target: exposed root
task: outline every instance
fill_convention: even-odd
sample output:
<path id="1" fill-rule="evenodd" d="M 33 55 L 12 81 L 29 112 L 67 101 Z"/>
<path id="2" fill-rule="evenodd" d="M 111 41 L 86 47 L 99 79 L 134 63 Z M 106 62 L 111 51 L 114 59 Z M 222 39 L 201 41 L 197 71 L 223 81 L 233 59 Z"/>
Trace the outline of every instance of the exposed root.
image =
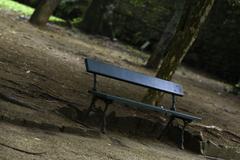
<path id="1" fill-rule="evenodd" d="M 0 99 L 4 99 L 3 100 L 14 104 L 19 105 L 26 108 L 34 110 L 39 111 L 38 109 L 27 104 L 23 102 L 21 102 L 12 97 L 7 96 L 1 93 L 0 94 Z"/>
<path id="2" fill-rule="evenodd" d="M 0 145 L 7 148 L 13 149 L 13 150 L 27 154 L 34 155 L 38 155 L 39 156 L 46 153 L 47 152 L 35 152 L 25 151 L 25 150 L 10 146 L 0 142 Z"/>

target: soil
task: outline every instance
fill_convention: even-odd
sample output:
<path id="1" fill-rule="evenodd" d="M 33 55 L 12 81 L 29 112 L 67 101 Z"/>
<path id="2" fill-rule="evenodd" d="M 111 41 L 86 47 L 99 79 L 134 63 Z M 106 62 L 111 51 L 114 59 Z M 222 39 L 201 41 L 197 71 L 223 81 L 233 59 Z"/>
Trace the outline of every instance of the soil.
<path id="1" fill-rule="evenodd" d="M 0 10 L 0 113 L 5 116 L 22 119 L 27 119 L 44 123 L 51 123 L 61 125 L 69 125 L 71 126 L 80 125 L 60 115 L 56 112 L 59 108 L 68 107 L 74 107 L 82 110 L 88 107 L 91 97 L 87 91 L 92 86 L 92 76 L 85 71 L 84 58 L 89 57 L 101 59 L 103 61 L 150 75 L 155 75 L 154 71 L 148 70 L 142 66 L 148 57 L 144 54 L 122 44 L 118 42 L 112 42 L 106 38 L 95 36 L 90 36 L 76 31 L 72 31 L 62 27 L 53 24 L 49 24 L 43 28 L 39 28 L 28 23 L 26 18 L 17 13 L 4 10 Z M 13 125 L 6 123 L 0 123 L 0 127 L 2 132 L 0 137 L 0 159 L 61 159 L 160 159 L 203 159 L 204 157 L 177 149 L 176 147 L 169 144 L 161 143 L 152 139 L 128 137 L 118 133 L 110 133 L 99 138 L 89 138 L 61 133 L 53 133 L 44 131 L 37 129 L 31 129 Z M 185 96 L 177 99 L 177 110 L 202 117 L 202 121 L 191 124 L 192 128 L 202 131 L 203 136 L 216 142 L 232 146 L 240 146 L 240 97 L 229 93 L 230 86 L 202 75 L 197 72 L 185 67 L 180 66 L 172 80 L 183 85 L 185 92 Z M 100 77 L 98 87 L 115 94 L 134 99 L 141 100 L 147 90 L 143 88 L 121 82 Z M 153 113 L 144 113 L 119 106 L 115 106 L 110 108 L 118 113 L 116 115 L 137 116 L 147 118 L 155 116 Z M 12 149 L 1 144 L 6 144 L 20 148 L 23 148 L 44 153 L 37 155 L 32 155 Z M 163 105 L 170 106 L 169 96 L 164 96 Z"/>
<path id="2" fill-rule="evenodd" d="M 0 123 L 0 126 L 2 130 L 0 137 L 1 144 L 7 144 L 12 148 L 0 146 L 0 159 L 5 160 L 5 159 L 14 160 L 24 159 L 25 160 L 38 160 L 42 159 L 51 160 L 66 160 L 100 160 L 98 159 L 106 160 L 144 160 L 146 159 L 157 160 L 161 157 L 160 159 L 176 159 L 180 160 L 189 159 L 194 159 L 199 160 L 203 158 L 202 156 L 193 154 L 173 147 L 171 146 L 162 144 L 157 141 L 150 141 L 146 139 L 137 139 L 125 137 L 121 135 L 112 134 L 110 133 L 99 138 L 90 138 L 79 136 L 67 134 L 50 132 L 45 132 L 41 130 L 35 129 L 28 129 L 20 127 L 5 123 Z M 23 152 L 12 149 L 13 147 L 16 149 L 20 149 L 31 153 L 35 153 L 35 155 L 23 153 Z"/>

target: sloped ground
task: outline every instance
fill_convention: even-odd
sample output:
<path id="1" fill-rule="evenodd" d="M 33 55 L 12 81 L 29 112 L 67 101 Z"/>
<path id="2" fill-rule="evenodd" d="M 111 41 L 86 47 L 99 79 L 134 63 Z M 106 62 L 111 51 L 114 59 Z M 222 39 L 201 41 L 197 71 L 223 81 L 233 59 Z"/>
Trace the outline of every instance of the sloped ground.
<path id="1" fill-rule="evenodd" d="M 26 160 L 31 159 L 38 160 L 42 159 L 51 160 L 49 159 L 56 160 L 66 159 L 69 160 L 100 160 L 98 159 L 107 160 L 130 160 L 149 159 L 153 160 L 164 159 L 194 159 L 199 160 L 203 158 L 200 156 L 185 152 L 170 146 L 161 144 L 157 141 L 151 141 L 144 139 L 139 139 L 129 138 L 118 135 L 109 134 L 100 138 L 91 138 L 55 132 L 45 132 L 41 130 L 33 129 L 28 129 L 4 123 L 0 123 L 1 132 L 0 139 L 1 143 L 7 144 L 11 147 L 15 147 L 15 149 L 0 145 L 0 159 L 15 160 L 23 159 Z M 14 150 L 17 148 L 31 153 L 23 153 L 25 152 Z"/>
<path id="2" fill-rule="evenodd" d="M 74 122 L 62 116 L 57 112 L 59 108 L 67 107 L 76 108 L 81 110 L 85 109 L 89 104 L 91 96 L 86 92 L 92 86 L 92 77 L 85 72 L 84 63 L 84 57 L 96 57 L 105 61 L 134 70 L 148 74 L 154 75 L 154 73 L 141 67 L 145 56 L 121 45 L 117 43 L 113 43 L 103 39 L 89 36 L 83 34 L 67 31 L 63 28 L 52 25 L 41 29 L 31 26 L 26 20 L 15 13 L 1 10 L 0 15 L 0 110 L 1 116 L 32 121 L 39 123 L 44 123 L 53 124 L 60 127 L 65 126 L 82 128 L 84 130 L 85 126 Z M 143 140 L 131 138 L 127 138 L 122 135 L 113 135 L 109 134 L 100 138 L 87 138 L 60 133 L 49 133 L 41 130 L 24 128 L 4 123 L 0 123 L 0 127 L 2 131 L 0 142 L 8 145 L 28 149 L 36 149 L 36 152 L 45 152 L 40 155 L 28 155 L 20 152 L 0 144 L 2 159 L 21 159 L 24 155 L 25 159 L 118 159 L 158 159 L 160 156 L 163 159 L 200 159 L 204 157 L 195 155 L 179 150 L 174 146 L 159 143 L 152 140 Z M 222 144 L 227 144 L 231 146 L 239 146 L 240 142 L 239 134 L 240 130 L 240 98 L 225 92 L 229 86 L 199 75 L 188 69 L 180 68 L 174 77 L 174 81 L 178 82 L 184 86 L 186 95 L 182 98 L 178 99 L 177 104 L 179 110 L 196 115 L 200 116 L 204 119 L 199 123 L 195 123 L 191 127 L 203 132 L 203 136 Z M 127 84 L 100 78 L 101 88 L 120 95 L 137 99 L 141 99 L 146 91 L 145 89 Z M 148 113 L 144 114 L 117 106 L 112 108 L 117 111 L 117 115 L 137 115 L 145 117 L 153 117 Z M 212 126 L 213 125 L 223 129 L 225 132 L 219 132 L 206 126 Z M 169 100 L 165 96 L 164 104 L 169 106 Z M 125 145 L 117 145 L 113 147 L 110 142 L 112 138 L 114 143 Z"/>

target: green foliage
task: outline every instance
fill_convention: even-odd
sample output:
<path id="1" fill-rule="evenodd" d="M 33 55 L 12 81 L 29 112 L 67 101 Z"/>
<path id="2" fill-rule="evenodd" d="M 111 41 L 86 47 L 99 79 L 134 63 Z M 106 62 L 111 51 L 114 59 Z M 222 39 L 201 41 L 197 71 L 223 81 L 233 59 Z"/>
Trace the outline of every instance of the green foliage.
<path id="1" fill-rule="evenodd" d="M 54 12 L 53 14 L 54 16 L 59 17 L 68 21 L 69 23 L 70 21 L 73 23 L 78 23 L 81 21 L 83 14 L 91 1 L 92 0 L 61 0 L 58 6 Z M 31 7 L 35 8 L 40 0 L 13 0 L 18 2 L 24 4 Z"/>
<path id="2" fill-rule="evenodd" d="M 36 7 L 39 1 L 42 1 L 40 0 L 13 0 L 20 3 L 31 7 L 34 8 Z"/>
<path id="3" fill-rule="evenodd" d="M 184 61 L 192 66 L 213 74 L 213 75 L 226 81 L 234 84 L 238 82 L 240 78 L 240 56 L 239 52 L 240 48 L 239 42 L 240 32 L 240 7 L 233 6 L 227 1 L 216 1 L 210 14 L 207 21 L 202 29 L 200 34 L 194 46 Z"/>
<path id="4" fill-rule="evenodd" d="M 240 0 L 228 0 L 229 3 L 233 6 L 240 6 Z"/>
<path id="5" fill-rule="evenodd" d="M 240 80 L 238 83 L 234 85 L 232 92 L 237 95 L 240 95 Z"/>
<path id="6" fill-rule="evenodd" d="M 135 7 L 144 5 L 144 3 L 147 3 L 145 2 L 149 0 L 130 0 L 130 2 L 129 0 L 130 4 L 134 5 Z"/>
<path id="7" fill-rule="evenodd" d="M 54 14 L 55 15 L 69 21 L 78 22 L 80 21 L 91 0 L 61 0 L 61 1 L 56 10 Z"/>
<path id="8" fill-rule="evenodd" d="M 115 10 L 114 19 L 114 29 L 116 37 L 126 42 L 139 47 L 147 41 L 153 42 L 151 43 L 158 41 L 163 30 L 167 22 L 171 18 L 173 8 L 172 5 L 169 5 L 169 2 L 165 2 L 162 0 L 124 0 L 120 0 Z"/>
<path id="9" fill-rule="evenodd" d="M 240 82 L 236 84 L 235 87 L 240 89 Z"/>
<path id="10" fill-rule="evenodd" d="M 6 9 L 8 10 L 12 10 L 18 12 L 27 16 L 33 15 L 32 14 L 34 10 L 33 8 L 29 7 L 19 3 L 12 0 L 1 0 L 0 3 L 0 8 Z M 56 17 L 51 16 L 50 19 L 50 21 L 61 22 L 65 21 L 61 19 Z"/>
<path id="11" fill-rule="evenodd" d="M 159 1 L 153 0 L 129 0 L 129 4 L 134 6 L 135 7 L 145 7 L 150 6 L 154 7 L 154 5 L 156 10 L 158 7 L 162 7 L 160 6 L 155 6 L 155 4 L 159 4 Z M 151 9 L 153 8 L 148 8 Z"/>
<path id="12" fill-rule="evenodd" d="M 32 8 L 21 4 L 13 1 L 11 0 L 1 0 L 0 3 L 0 7 L 6 9 L 12 10 L 18 12 L 20 12 L 26 15 L 31 15 L 33 13 L 33 9 Z"/>

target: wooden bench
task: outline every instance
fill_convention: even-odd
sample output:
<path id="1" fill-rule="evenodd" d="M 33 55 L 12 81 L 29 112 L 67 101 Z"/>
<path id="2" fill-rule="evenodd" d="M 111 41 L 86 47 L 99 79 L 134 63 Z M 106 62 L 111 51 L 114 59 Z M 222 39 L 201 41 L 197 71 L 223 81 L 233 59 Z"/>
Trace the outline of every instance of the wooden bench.
<path id="1" fill-rule="evenodd" d="M 101 130 L 104 134 L 106 126 L 106 115 L 109 104 L 114 102 L 119 103 L 124 105 L 121 106 L 125 106 L 145 110 L 147 110 L 164 113 L 164 114 L 169 116 L 170 118 L 162 133 L 171 125 L 172 121 L 176 118 L 183 120 L 184 124 L 182 128 L 180 144 L 180 147 L 183 148 L 184 136 L 184 131 L 187 124 L 195 120 L 201 120 L 201 118 L 197 117 L 187 114 L 176 111 L 176 107 L 175 104 L 176 100 L 176 96 L 183 96 L 183 90 L 181 85 L 154 77 L 149 76 L 122 68 L 96 60 L 90 59 L 85 59 L 85 64 L 87 72 L 92 73 L 93 75 L 93 88 L 89 92 L 93 95 L 91 103 L 86 113 L 86 117 L 88 117 L 89 113 L 96 110 L 95 103 L 97 99 L 103 100 L 105 102 L 105 106 L 103 110 Z M 123 97 L 116 96 L 114 95 L 97 90 L 97 75 L 98 75 L 110 78 L 145 87 L 167 93 L 172 95 L 172 105 L 170 109 L 167 109 L 162 106 L 156 106 L 144 103 Z M 163 135 L 161 134 L 159 138 Z"/>

